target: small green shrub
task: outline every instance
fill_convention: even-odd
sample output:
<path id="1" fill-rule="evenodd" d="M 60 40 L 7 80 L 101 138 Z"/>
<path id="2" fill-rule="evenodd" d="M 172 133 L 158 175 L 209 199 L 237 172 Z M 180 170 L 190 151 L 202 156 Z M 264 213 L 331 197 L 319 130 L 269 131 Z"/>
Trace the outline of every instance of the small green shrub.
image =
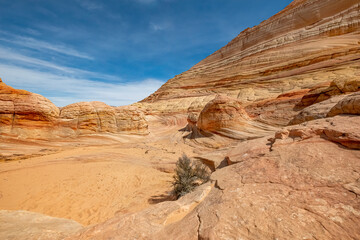
<path id="1" fill-rule="evenodd" d="M 200 162 L 192 162 L 185 154 L 177 160 L 176 166 L 173 184 L 173 193 L 177 199 L 194 190 L 198 186 L 210 180 L 210 174 L 205 166 Z"/>

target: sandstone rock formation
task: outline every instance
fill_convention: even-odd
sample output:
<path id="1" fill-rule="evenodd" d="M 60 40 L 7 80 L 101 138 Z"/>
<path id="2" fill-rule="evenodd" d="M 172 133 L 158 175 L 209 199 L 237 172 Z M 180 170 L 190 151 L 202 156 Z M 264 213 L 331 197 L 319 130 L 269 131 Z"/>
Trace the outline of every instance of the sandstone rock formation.
<path id="1" fill-rule="evenodd" d="M 309 106 L 304 109 L 289 122 L 289 124 L 299 124 L 304 122 L 322 118 L 335 116 L 341 114 L 359 114 L 360 110 L 359 109 L 359 92 L 351 94 L 334 96 L 327 100 L 322 101 Z"/>
<path id="2" fill-rule="evenodd" d="M 327 117 L 327 115 L 332 108 L 341 100 L 347 95 L 338 95 L 340 96 L 335 96 L 331 98 L 318 103 L 316 103 L 305 108 L 298 113 L 289 123 L 291 125 L 299 124 L 305 122 L 313 120 Z"/>
<path id="3" fill-rule="evenodd" d="M 359 88 L 360 66 L 360 5 L 359 0 L 295 0 L 284 10 L 257 26 L 242 32 L 228 44 L 187 71 L 171 79 L 152 95 L 140 102 L 126 107 L 112 107 L 100 102 L 75 103 L 57 110 L 46 98 L 20 90 L 15 90 L 0 82 L 0 133 L 4 136 L 41 136 L 50 128 L 52 135 L 64 137 L 93 133 L 150 133 L 149 137 L 142 139 L 142 144 L 136 143 L 137 155 L 130 159 L 142 166 L 160 162 L 157 151 L 166 151 L 166 167 L 156 167 L 169 173 L 180 151 L 186 150 L 209 166 L 212 171 L 211 181 L 176 201 L 165 201 L 138 212 L 122 212 L 105 222 L 87 227 L 66 239 L 265 239 L 360 239 L 360 131 Z M 116 156 L 128 148 L 126 144 Z"/>
<path id="4" fill-rule="evenodd" d="M 31 134 L 33 138 L 40 138 L 49 133 L 56 123 L 56 119 L 59 114 L 59 110 L 56 106 L 43 96 L 23 90 L 17 90 L 7 86 L 0 78 L 0 133 L 3 135 L 10 135 L 18 137 L 26 136 L 27 134 Z"/>
<path id="5" fill-rule="evenodd" d="M 157 91 L 139 104 L 149 115 L 167 119 L 175 116 L 187 118 L 189 131 L 207 132 L 233 139 L 241 139 L 236 146 L 219 147 L 212 151 L 195 156 L 212 169 L 211 183 L 200 187 L 194 192 L 175 202 L 164 202 L 141 212 L 119 216 L 96 226 L 89 227 L 70 239 L 255 239 L 360 239 L 360 233 L 360 174 L 360 124 L 358 93 L 359 89 L 358 81 L 360 74 L 359 49 L 360 29 L 360 3 L 356 0 L 295 0 L 282 11 L 254 28 L 245 30 L 227 45 L 187 71 L 170 80 Z M 194 141 L 211 136 L 196 136 Z M 289 122 L 300 125 L 287 126 Z"/>
<path id="6" fill-rule="evenodd" d="M 340 101 L 328 112 L 327 116 L 335 116 L 341 114 L 348 114 L 359 115 L 360 113 L 360 92 L 359 92 L 352 94 L 344 98 Z"/>
<path id="7" fill-rule="evenodd" d="M 16 239 L 37 240 L 61 240 L 70 235 L 75 233 L 83 228 L 80 224 L 74 221 L 65 219 L 51 217 L 41 214 L 24 211 L 12 211 L 0 210 L 0 238 L 6 240 Z"/>
<path id="8" fill-rule="evenodd" d="M 143 112 L 135 107 L 128 106 L 120 107 L 112 107 L 102 102 L 81 102 L 68 105 L 61 109 L 60 116 L 61 126 L 72 129 L 76 134 L 99 133 L 115 133 L 122 132 L 143 134 L 147 134 L 147 124 Z"/>
<path id="9" fill-rule="evenodd" d="M 207 104 L 201 112 L 198 120 L 197 125 L 201 130 L 215 133 L 226 136 L 231 138 L 242 139 L 249 139 L 254 138 L 265 135 L 267 133 L 276 130 L 273 127 L 259 122 L 252 121 L 245 110 L 242 105 L 238 100 L 223 96 L 219 95 Z"/>
<path id="10" fill-rule="evenodd" d="M 54 105 L 51 101 L 41 95 L 28 92 L 24 90 L 17 90 L 7 86 L 0 78 L 0 135 L 5 136 L 12 136 L 17 138 L 48 139 L 59 137 L 75 137 L 83 134 L 102 133 L 120 133 L 147 134 L 147 122 L 142 111 L 135 106 L 117 107 L 113 107 L 101 102 L 83 102 L 71 104 L 60 109 Z"/>
<path id="11" fill-rule="evenodd" d="M 88 228 L 70 239 L 197 239 L 285 239 L 358 239 L 360 235 L 358 226 L 360 219 L 359 201 L 360 187 L 359 183 L 360 152 L 351 150 L 352 148 L 359 149 L 360 137 L 360 128 L 356 123 L 360 121 L 360 116 L 337 116 L 333 118 L 314 120 L 306 126 L 294 126 L 268 137 L 242 142 L 227 154 L 228 161 L 231 165 L 217 170 L 211 175 L 213 186 L 206 185 L 175 202 L 165 202 L 138 213 L 116 217 L 102 224 Z M 333 133 L 344 133 L 339 135 Z"/>
<path id="12" fill-rule="evenodd" d="M 171 79 L 153 94 L 141 102 L 141 107 L 146 109 L 147 114 L 156 115 L 164 117 L 184 114 L 191 108 L 193 112 L 200 113 L 207 103 L 213 99 L 218 94 L 225 95 L 239 100 L 252 120 L 269 125 L 281 127 L 286 126 L 298 113 L 302 108 L 327 99 L 334 95 L 339 95 L 353 91 L 357 91 L 360 73 L 360 49 L 359 45 L 360 33 L 359 27 L 360 17 L 358 0 L 306 0 L 295 1 L 279 13 L 255 27 L 243 31 L 227 45 L 194 66 L 189 70 Z M 258 136 L 263 134 L 259 131 Z"/>
<path id="13" fill-rule="evenodd" d="M 134 106 L 124 106 L 120 107 L 115 107 L 116 113 L 116 117 L 117 127 L 119 132 L 125 132 L 139 134 L 147 134 L 148 132 L 148 124 L 145 118 L 145 115 L 141 110 Z"/>
<path id="14" fill-rule="evenodd" d="M 355 0 L 308 0 L 306 1 L 295 1 L 279 13 L 255 27 L 245 30 L 228 44 L 187 71 L 171 79 L 152 95 L 145 99 L 144 103 L 156 103 L 148 106 L 156 112 L 160 107 L 157 105 L 163 106 L 162 112 L 170 112 L 181 111 L 180 106 L 186 110 L 195 99 L 204 99 L 209 95 L 222 94 L 237 98 L 243 102 L 251 102 L 262 99 L 275 98 L 280 94 L 288 91 L 311 88 L 317 85 L 341 78 L 352 77 L 359 74 L 359 43 L 359 2 Z M 179 103 L 177 108 L 171 108 L 173 102 Z M 203 100 L 203 106 L 207 103 Z"/>
<path id="15" fill-rule="evenodd" d="M 313 89 L 303 96 L 301 103 L 302 106 L 308 106 L 316 103 L 321 102 L 330 98 L 333 96 L 351 92 L 356 92 L 360 90 L 360 79 L 357 77 L 352 78 L 352 79 L 348 77 L 341 78 L 341 77 L 331 82 L 330 86 L 321 87 L 317 87 Z"/>

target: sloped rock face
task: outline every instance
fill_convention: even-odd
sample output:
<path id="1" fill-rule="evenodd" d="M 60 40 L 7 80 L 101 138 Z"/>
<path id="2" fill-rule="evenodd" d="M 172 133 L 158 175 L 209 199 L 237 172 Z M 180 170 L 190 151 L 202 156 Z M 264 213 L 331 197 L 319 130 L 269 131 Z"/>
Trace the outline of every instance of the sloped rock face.
<path id="1" fill-rule="evenodd" d="M 285 127 L 303 108 L 328 99 L 336 95 L 346 94 L 359 90 L 360 64 L 360 40 L 359 14 L 360 6 L 358 0 L 306 0 L 295 1 L 279 13 L 255 27 L 243 31 L 238 36 L 225 46 L 194 66 L 189 70 L 171 79 L 153 94 L 139 103 L 147 114 L 171 118 L 176 115 L 184 117 L 190 108 L 192 112 L 200 113 L 210 101 L 218 95 L 223 95 L 240 101 L 251 120 L 248 124 L 277 127 Z M 236 139 L 247 139 L 247 133 L 229 126 L 225 131 L 212 131 Z M 264 136 L 264 132 L 260 131 L 254 136 Z"/>
<path id="2" fill-rule="evenodd" d="M 243 103 L 275 98 L 282 93 L 303 89 L 310 89 L 317 85 L 348 77 L 359 76 L 359 20 L 359 0 L 305 0 L 303 1 L 295 1 L 279 13 L 255 27 L 245 30 L 228 44 L 187 71 L 171 79 L 157 91 L 142 102 L 155 114 L 161 107 L 163 112 L 174 113 L 186 110 L 193 101 L 203 101 L 203 107 L 207 102 L 203 100 L 210 95 L 222 94 L 239 99 Z M 145 103 L 155 103 L 150 105 Z"/>
<path id="3" fill-rule="evenodd" d="M 289 123 L 289 125 L 293 125 L 298 124 L 309 121 L 322 118 L 326 118 L 330 110 L 341 100 L 347 96 L 345 95 L 338 95 L 340 96 L 335 96 L 329 99 L 309 106 L 305 108 L 296 115 Z"/>
<path id="4" fill-rule="evenodd" d="M 147 124 L 144 113 L 136 107 L 129 106 L 125 107 L 113 107 L 101 102 L 83 102 L 71 104 L 60 109 L 54 105 L 51 101 L 41 95 L 28 92 L 24 90 L 17 90 L 7 86 L 0 78 L 0 135 L 26 139 L 28 138 L 35 139 L 47 139 L 61 137 L 75 137 L 83 134 L 102 133 L 118 133 L 147 134 Z"/>
<path id="5" fill-rule="evenodd" d="M 360 99 L 359 101 L 360 92 L 356 92 L 358 93 L 349 94 L 334 96 L 329 99 L 314 104 L 307 107 L 298 113 L 289 123 L 291 125 L 298 124 L 309 121 L 322 118 L 331 117 L 341 114 L 359 114 L 360 112 L 359 105 L 360 107 Z"/>
<path id="6" fill-rule="evenodd" d="M 195 227 L 198 219 L 194 218 L 188 223 L 194 227 L 188 227 L 184 229 L 176 235 L 170 234 L 168 236 L 160 234 L 164 226 L 171 226 L 178 223 L 178 221 L 182 219 L 202 202 L 210 192 L 212 188 L 209 183 L 201 186 L 194 192 L 185 196 L 177 201 L 171 201 L 160 203 L 136 214 L 127 214 L 115 217 L 112 219 L 102 224 L 84 229 L 83 231 L 68 238 L 65 240 L 104 239 L 111 239 L 115 240 L 122 239 L 194 239 L 197 231 Z"/>
<path id="7" fill-rule="evenodd" d="M 4 239 L 41 240 L 61 240 L 68 236 L 77 232 L 83 228 L 80 224 L 74 221 L 66 219 L 55 218 L 40 214 L 26 211 L 12 211 L 0 210 L 0 238 Z"/>

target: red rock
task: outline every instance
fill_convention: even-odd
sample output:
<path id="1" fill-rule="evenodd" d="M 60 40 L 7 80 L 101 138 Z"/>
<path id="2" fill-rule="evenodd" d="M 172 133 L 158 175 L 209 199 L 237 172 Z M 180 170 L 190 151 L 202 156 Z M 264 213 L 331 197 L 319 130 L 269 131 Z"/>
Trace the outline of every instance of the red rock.
<path id="1" fill-rule="evenodd" d="M 209 102 L 201 112 L 199 116 L 198 125 L 199 128 L 206 131 L 213 131 L 215 132 L 223 128 L 227 128 L 241 125 L 242 123 L 250 120 L 250 119 L 240 102 L 234 99 L 218 95 L 215 99 Z"/>
<path id="2" fill-rule="evenodd" d="M 49 137 L 51 134 L 51 129 L 55 126 L 59 114 L 59 110 L 51 101 L 40 95 L 28 92 L 24 90 L 17 90 L 7 86 L 4 82 L 0 81 L 0 135 L 13 135 L 22 138 L 40 138 Z"/>
<path id="3" fill-rule="evenodd" d="M 152 95 L 136 105 L 136 109 L 115 108 L 115 122 L 118 130 L 145 129 L 146 123 L 139 108 L 144 110 L 153 125 L 167 127 L 162 133 L 176 129 L 164 139 L 173 143 L 184 142 L 196 147 L 193 151 L 204 152 L 211 148 L 217 148 L 214 152 L 197 156 L 208 163 L 212 168 L 211 182 L 176 201 L 162 202 L 140 212 L 118 215 L 106 222 L 90 226 L 67 239 L 326 239 L 360 239 L 360 188 L 359 183 L 360 161 L 360 122 L 357 93 L 350 96 L 337 96 L 358 90 L 359 65 L 360 5 L 358 0 L 295 0 L 282 11 L 259 25 L 244 31 L 228 44 L 187 71 L 171 79 Z M 66 111 L 60 120 L 60 127 L 73 131 L 88 132 L 114 131 L 113 109 L 103 104 L 83 103 L 81 107 L 74 105 L 72 110 Z M 11 107 L 6 102 L 2 104 L 5 117 Z M 301 125 L 284 127 L 292 119 Z M 184 124 L 190 124 L 184 130 L 189 137 L 184 136 L 180 129 Z M 224 150 L 224 145 L 232 149 L 228 152 Z M 236 146 L 227 146 L 239 140 Z"/>

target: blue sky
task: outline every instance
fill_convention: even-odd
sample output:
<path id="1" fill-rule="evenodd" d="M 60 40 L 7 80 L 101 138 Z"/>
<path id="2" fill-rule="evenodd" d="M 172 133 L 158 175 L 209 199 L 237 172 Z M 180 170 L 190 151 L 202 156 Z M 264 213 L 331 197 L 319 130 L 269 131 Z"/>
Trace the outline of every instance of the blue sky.
<path id="1" fill-rule="evenodd" d="M 247 27 L 255 26 L 283 9 L 292 0 L 141 0 L 16 0 L 0 0 L 0 77 L 10 86 L 41 94 L 53 101 L 58 107 L 81 101 L 102 101 L 114 106 L 126 105 L 141 100 L 156 90 L 169 79 L 187 70 L 210 54 L 225 45 Z"/>

